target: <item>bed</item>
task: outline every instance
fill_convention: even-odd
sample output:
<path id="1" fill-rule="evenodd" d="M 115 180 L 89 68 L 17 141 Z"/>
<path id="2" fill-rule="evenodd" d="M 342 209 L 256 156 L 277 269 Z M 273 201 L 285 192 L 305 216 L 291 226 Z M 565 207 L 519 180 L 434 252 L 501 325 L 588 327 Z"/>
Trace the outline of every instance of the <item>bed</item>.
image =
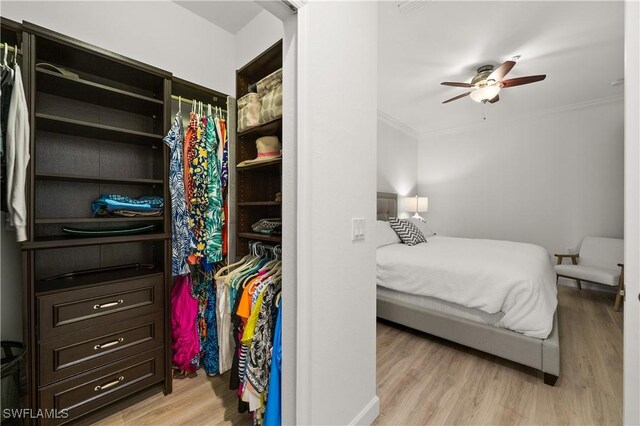
<path id="1" fill-rule="evenodd" d="M 387 245 L 377 249 L 377 317 L 384 319 L 543 371 L 544 383 L 553 386 L 559 376 L 560 356 L 556 305 L 555 281 L 546 251 L 538 246 L 501 241 L 446 238 L 434 235 L 428 237 L 428 243 L 410 247 L 403 244 Z M 377 219 L 386 221 L 397 214 L 397 194 L 378 192 Z M 492 256 L 501 258 L 498 265 L 491 267 Z M 502 309 L 495 306 L 495 300 L 504 300 Z M 487 294 L 497 293 L 491 298 L 482 293 L 488 288 Z M 461 252 L 465 255 L 459 257 L 452 254 Z M 466 259 L 462 264 L 458 257 Z M 423 290 L 428 283 L 429 290 Z"/>

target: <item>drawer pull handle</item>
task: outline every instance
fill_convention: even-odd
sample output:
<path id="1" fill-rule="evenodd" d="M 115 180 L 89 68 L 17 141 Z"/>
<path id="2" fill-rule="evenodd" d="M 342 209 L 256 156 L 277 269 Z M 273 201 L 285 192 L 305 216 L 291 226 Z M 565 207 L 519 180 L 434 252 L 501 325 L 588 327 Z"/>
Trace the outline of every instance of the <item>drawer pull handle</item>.
<path id="1" fill-rule="evenodd" d="M 119 339 L 113 341 L 101 344 L 96 345 L 94 346 L 94 350 L 104 349 L 120 344 L 118 343 L 122 343 L 124 340 L 124 338 L 117 338 Z"/>
<path id="2" fill-rule="evenodd" d="M 113 307 L 123 303 L 124 302 L 123 299 L 120 299 L 116 301 L 103 304 L 97 304 L 93 306 L 94 311 L 95 310 Z"/>
<path id="3" fill-rule="evenodd" d="M 117 378 L 117 379 L 103 385 L 99 385 L 94 388 L 94 391 L 101 391 L 112 387 L 116 385 L 124 380 L 124 376 L 121 376 Z"/>

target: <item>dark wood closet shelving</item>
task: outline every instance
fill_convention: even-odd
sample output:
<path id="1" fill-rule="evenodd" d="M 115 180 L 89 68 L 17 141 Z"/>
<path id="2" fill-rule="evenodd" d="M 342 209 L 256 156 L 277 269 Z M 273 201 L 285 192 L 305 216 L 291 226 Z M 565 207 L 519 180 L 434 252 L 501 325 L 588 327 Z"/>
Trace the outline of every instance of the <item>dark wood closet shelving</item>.
<path id="1" fill-rule="evenodd" d="M 235 167 L 236 184 L 235 213 L 237 217 L 236 224 L 237 228 L 236 241 L 236 255 L 240 257 L 248 253 L 248 243 L 252 241 L 281 244 L 282 240 L 281 235 L 272 235 L 253 232 L 251 227 L 253 223 L 264 218 L 282 217 L 282 204 L 274 201 L 277 193 L 282 191 L 282 158 L 275 161 L 251 164 L 247 166 Z M 270 74 L 282 68 L 282 41 L 279 41 L 238 71 L 236 75 L 236 94 L 238 99 L 250 92 L 248 88 Z M 282 117 L 251 128 L 237 134 L 236 155 L 236 164 L 257 158 L 256 139 L 263 136 L 277 136 L 282 144 Z"/>
<path id="2" fill-rule="evenodd" d="M 97 224 L 116 222 L 142 222 L 157 221 L 161 222 L 165 219 L 161 216 L 154 216 L 150 217 L 143 216 L 139 217 L 102 217 L 80 218 L 35 218 L 35 224 L 59 224 L 82 223 L 99 223 Z"/>
<path id="3" fill-rule="evenodd" d="M 251 128 L 237 134 L 239 137 L 248 136 L 255 136 L 256 138 L 262 136 L 270 136 L 281 132 L 282 124 L 282 118 L 278 118 L 271 121 Z"/>
<path id="4" fill-rule="evenodd" d="M 37 173 L 36 178 L 41 180 L 60 181 L 71 181 L 87 183 L 106 183 L 138 185 L 160 185 L 165 182 L 161 179 L 152 179 L 130 178 L 108 177 L 73 175 L 59 174 L 49 174 Z"/>
<path id="5" fill-rule="evenodd" d="M 27 250 L 56 248 L 63 248 L 84 246 L 102 244 L 113 244 L 133 242 L 160 240 L 166 240 L 172 238 L 169 234 L 154 232 L 135 235 L 104 237 L 85 237 L 61 236 L 41 237 L 37 240 L 23 243 L 23 249 Z"/>
<path id="6" fill-rule="evenodd" d="M 240 202 L 239 201 L 238 206 L 244 206 L 248 207 L 255 206 L 281 206 L 281 202 L 269 201 L 257 201 L 255 202 Z"/>
<path id="7" fill-rule="evenodd" d="M 38 91 L 107 107 L 127 111 L 138 111 L 143 114 L 161 116 L 163 108 L 163 101 L 106 85 L 68 76 L 45 69 L 36 68 L 36 82 Z"/>
<path id="8" fill-rule="evenodd" d="M 21 31 L 26 94 L 29 112 L 31 160 L 27 174 L 28 240 L 22 243 L 24 340 L 28 350 L 26 358 L 28 387 L 25 408 L 66 409 L 69 415 L 65 420 L 33 419 L 28 424 L 89 423 L 87 415 L 94 419 L 104 415 L 117 404 L 131 404 L 139 394 L 160 390 L 170 394 L 172 389 L 170 320 L 171 264 L 170 203 L 168 184 L 168 147 L 162 142 L 169 125 L 171 84 L 170 73 L 35 25 L 24 22 Z M 136 196 L 141 194 L 162 196 L 165 202 L 160 216 L 134 217 L 90 217 L 92 201 L 99 198 L 102 192 Z M 154 226 L 151 232 L 129 235 L 81 237 L 64 233 L 61 228 L 66 224 L 89 229 L 127 229 L 135 223 Z M 46 277 L 129 264 L 153 264 L 153 269 L 135 268 L 100 272 L 46 281 Z M 102 376 L 106 382 L 125 375 L 122 383 L 114 383 L 108 392 L 97 392 L 93 383 Z M 114 334 L 129 342 L 104 351 L 94 350 L 95 342 L 112 342 Z M 79 78 L 68 77 L 35 65 L 44 62 L 78 73 Z M 146 335 L 130 341 L 130 329 L 148 323 Z M 142 361 L 147 362 L 147 370 L 135 370 Z"/>
<path id="9" fill-rule="evenodd" d="M 281 235 L 274 235 L 264 234 L 252 232 L 241 232 L 237 234 L 241 238 L 252 240 L 256 240 L 270 242 L 281 243 L 282 240 Z"/>
<path id="10" fill-rule="evenodd" d="M 36 125 L 36 129 L 51 132 L 117 142 L 148 145 L 161 144 L 164 135 L 154 134 L 99 124 L 82 121 L 40 113 L 35 113 Z"/>
<path id="11" fill-rule="evenodd" d="M 79 287 L 102 286 L 114 282 L 155 276 L 162 277 L 162 269 L 157 267 L 152 268 L 133 268 L 114 271 L 110 271 L 81 275 L 74 277 L 60 278 L 52 280 L 42 280 L 36 281 L 35 286 L 36 292 L 41 295 L 54 292 L 71 289 L 75 289 Z"/>

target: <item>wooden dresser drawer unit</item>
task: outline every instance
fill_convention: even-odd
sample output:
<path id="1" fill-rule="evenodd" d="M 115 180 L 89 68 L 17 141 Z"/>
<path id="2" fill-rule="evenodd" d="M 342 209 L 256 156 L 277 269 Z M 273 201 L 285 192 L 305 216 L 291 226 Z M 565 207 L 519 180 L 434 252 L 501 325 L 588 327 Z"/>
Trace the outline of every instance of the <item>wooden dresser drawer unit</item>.
<path id="1" fill-rule="evenodd" d="M 162 382 L 164 378 L 164 349 L 160 348 L 156 350 L 147 352 L 125 359 L 85 374 L 79 375 L 39 390 L 39 408 L 46 410 L 68 410 L 68 419 L 44 419 L 42 424 L 59 424 L 79 417 L 105 405 L 120 399 L 156 383 Z"/>
<path id="2" fill-rule="evenodd" d="M 92 329 L 84 329 L 80 331 L 63 335 L 54 340 L 39 344 L 39 385 L 43 386 L 79 373 L 116 361 L 120 359 L 162 346 L 164 341 L 162 317 L 160 313 L 137 318 Z"/>
<path id="3" fill-rule="evenodd" d="M 116 322 L 125 321 L 133 317 L 154 312 L 161 312 L 163 308 L 163 274 L 157 274 L 138 279 L 45 295 L 38 297 L 39 321 L 39 341 L 51 340 L 63 334 L 80 330 L 84 328 L 97 327 Z"/>

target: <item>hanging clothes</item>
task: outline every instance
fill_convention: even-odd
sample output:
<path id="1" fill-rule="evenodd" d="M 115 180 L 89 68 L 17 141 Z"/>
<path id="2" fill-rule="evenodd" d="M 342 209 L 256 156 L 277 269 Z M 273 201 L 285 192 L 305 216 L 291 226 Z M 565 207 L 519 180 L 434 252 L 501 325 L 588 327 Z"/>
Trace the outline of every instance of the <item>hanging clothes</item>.
<path id="1" fill-rule="evenodd" d="M 14 80 L 15 76 L 15 71 L 9 67 L 2 68 L 0 86 L 0 97 L 1 101 L 0 110 L 0 123 L 1 127 L 0 144 L 0 155 L 5 155 L 5 148 L 6 134 L 8 126 L 7 123 L 10 106 L 13 93 Z"/>
<path id="2" fill-rule="evenodd" d="M 197 136 L 198 118 L 194 111 L 191 111 L 189 115 L 189 125 L 187 128 L 184 140 L 183 151 L 184 149 L 183 161 L 184 165 L 183 169 L 184 173 L 185 189 L 185 202 L 190 209 L 193 190 L 193 186 L 191 180 L 191 166 L 194 154 L 194 152 L 197 140 Z"/>
<path id="3" fill-rule="evenodd" d="M 194 324 L 194 320 L 197 316 L 198 308 L 198 301 L 192 294 L 192 279 L 190 274 L 186 274 L 178 277 L 172 289 L 171 296 L 171 314 L 172 345 L 173 353 L 172 360 L 175 365 L 181 370 L 189 372 L 195 371 L 195 367 L 192 363 L 193 358 L 200 352 L 200 346 L 197 329 Z"/>
<path id="4" fill-rule="evenodd" d="M 217 329 L 216 306 L 216 292 L 214 282 L 208 277 L 206 290 L 207 292 L 207 300 L 205 314 L 207 333 L 204 343 L 204 350 L 203 363 L 205 371 L 209 375 L 214 375 L 220 373 L 219 351 Z"/>
<path id="5" fill-rule="evenodd" d="M 14 84 L 7 119 L 6 146 L 7 182 L 7 205 L 9 213 L 9 224 L 16 229 L 16 241 L 21 242 L 27 240 L 26 228 L 27 224 L 26 189 L 26 177 L 27 167 L 30 159 L 29 148 L 30 136 L 29 117 L 20 66 L 15 64 Z"/>
<path id="6" fill-rule="evenodd" d="M 274 346 L 279 308 L 277 303 L 281 290 L 281 261 L 253 255 L 244 258 L 236 268 L 224 277 L 225 283 L 229 283 L 229 290 L 235 348 L 231 371 L 230 388 L 237 390 L 239 398 L 239 411 L 250 410 L 253 415 L 254 424 L 261 425 L 269 402 L 270 378 L 272 367 L 272 358 L 275 350 Z"/>
<path id="7" fill-rule="evenodd" d="M 219 356 L 220 370 L 221 374 L 231 369 L 233 358 L 233 339 L 231 327 L 231 314 L 229 304 L 229 290 L 227 285 L 223 279 L 216 279 L 216 319 L 218 330 Z"/>
<path id="8" fill-rule="evenodd" d="M 206 229 L 206 218 L 209 198 L 208 195 L 208 182 L 209 176 L 208 165 L 208 153 L 204 133 L 206 118 L 198 119 L 198 116 L 194 114 L 195 119 L 190 120 L 190 128 L 195 135 L 195 142 L 192 149 L 189 153 L 191 159 L 189 169 L 190 178 L 189 183 L 191 187 L 190 210 L 190 219 L 189 223 L 193 234 L 193 248 L 192 253 L 189 258 L 192 264 L 200 263 L 205 254 L 207 244 Z"/>
<path id="9" fill-rule="evenodd" d="M 179 112 L 178 112 L 169 131 L 163 140 L 170 149 L 170 168 L 169 186 L 171 197 L 172 221 L 172 276 L 183 275 L 189 273 L 189 266 L 186 261 L 190 251 L 190 230 L 188 224 L 188 213 L 186 204 L 182 155 L 183 151 L 184 137 L 181 117 Z"/>
<path id="10" fill-rule="evenodd" d="M 205 128 L 204 135 L 205 145 L 208 158 L 206 167 L 208 172 L 207 181 L 207 203 L 205 221 L 206 228 L 205 233 L 206 247 L 205 252 L 207 263 L 214 263 L 222 260 L 222 206 L 223 204 L 222 191 L 220 183 L 220 170 L 216 155 L 218 144 L 218 140 L 216 137 L 216 130 L 213 117 L 208 115 L 203 122 Z"/>
<path id="11" fill-rule="evenodd" d="M 278 312 L 273 342 L 271 370 L 269 378 L 269 386 L 267 396 L 267 400 L 263 424 L 266 426 L 279 426 L 282 424 L 281 401 L 281 381 L 282 359 L 282 310 L 281 307 L 276 311 Z"/>

